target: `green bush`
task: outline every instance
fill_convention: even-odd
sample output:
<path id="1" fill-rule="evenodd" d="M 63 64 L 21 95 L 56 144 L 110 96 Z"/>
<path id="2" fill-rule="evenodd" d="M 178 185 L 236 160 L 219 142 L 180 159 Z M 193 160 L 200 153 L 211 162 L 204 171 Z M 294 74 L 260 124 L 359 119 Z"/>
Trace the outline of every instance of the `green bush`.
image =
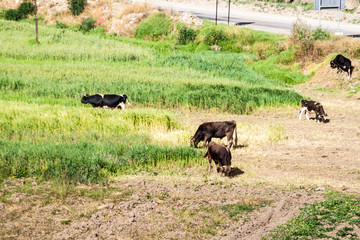
<path id="1" fill-rule="evenodd" d="M 20 5 L 18 9 L 18 13 L 21 19 L 23 19 L 27 18 L 28 15 L 33 14 L 34 14 L 35 10 L 35 7 L 33 3 L 28 1 L 27 1 L 25 2 L 24 2 Z"/>
<path id="2" fill-rule="evenodd" d="M 94 25 L 96 21 L 96 20 L 91 17 L 85 17 L 87 18 L 83 18 L 80 29 L 81 31 L 88 32 L 93 29 L 94 29 L 95 26 Z"/>
<path id="3" fill-rule="evenodd" d="M 179 29 L 179 33 L 178 42 L 179 44 L 183 44 L 184 45 L 194 41 L 196 37 L 196 33 L 194 29 L 193 29 L 189 27 L 183 26 Z"/>
<path id="4" fill-rule="evenodd" d="M 27 18 L 28 15 L 30 14 L 34 14 L 34 8 L 35 10 L 33 3 L 31 2 L 26 1 L 21 4 L 18 9 L 10 9 L 5 12 L 4 18 L 7 20 L 16 21 Z"/>
<path id="5" fill-rule="evenodd" d="M 0 7 L 0 19 L 5 19 L 5 15 L 7 11 L 6 9 L 1 9 Z"/>
<path id="6" fill-rule="evenodd" d="M 309 54 L 314 48 L 314 44 L 315 40 L 312 34 L 311 27 L 301 22 L 297 22 L 293 24 L 293 26 L 290 38 L 291 43 L 298 47 L 296 52 L 298 57 L 302 57 Z"/>
<path id="7" fill-rule="evenodd" d="M 327 31 L 322 29 L 322 28 L 319 27 L 317 28 L 316 29 L 312 31 L 312 35 L 315 41 L 316 40 L 328 40 L 330 39 L 330 35 Z"/>
<path id="8" fill-rule="evenodd" d="M 73 15 L 77 16 L 81 14 L 85 8 L 86 0 L 70 0 L 68 1 L 69 5 L 69 9 Z"/>
<path id="9" fill-rule="evenodd" d="M 64 23 L 60 21 L 56 21 L 56 28 L 65 29 L 69 27 Z"/>
<path id="10" fill-rule="evenodd" d="M 210 26 L 204 29 L 203 30 L 204 38 L 203 42 L 209 45 L 213 45 L 222 41 L 228 40 L 225 32 L 218 24 L 217 26 L 213 25 L 214 26 Z"/>
<path id="11" fill-rule="evenodd" d="M 20 20 L 21 18 L 18 11 L 15 9 L 11 9 L 7 10 L 4 17 L 5 17 L 5 20 L 16 21 Z"/>
<path id="12" fill-rule="evenodd" d="M 135 37 L 141 39 L 145 37 L 150 37 L 153 39 L 157 39 L 161 37 L 162 36 L 166 36 L 170 33 L 172 24 L 170 18 L 168 17 L 163 13 L 154 13 L 147 18 L 141 21 L 141 22 L 135 31 Z"/>

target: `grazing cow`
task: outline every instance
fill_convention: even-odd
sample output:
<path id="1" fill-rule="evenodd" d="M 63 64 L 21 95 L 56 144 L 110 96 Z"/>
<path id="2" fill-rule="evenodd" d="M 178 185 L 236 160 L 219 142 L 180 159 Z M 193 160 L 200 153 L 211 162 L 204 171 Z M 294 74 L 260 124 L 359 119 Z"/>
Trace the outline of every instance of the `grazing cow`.
<path id="1" fill-rule="evenodd" d="M 212 159 L 214 162 L 214 167 L 216 171 L 217 169 L 217 165 L 221 166 L 220 167 L 220 173 L 224 173 L 226 177 L 227 176 L 230 176 L 230 173 L 232 169 L 231 162 L 231 154 L 230 149 L 221 145 L 211 141 L 208 145 L 208 149 L 206 153 L 203 157 L 208 158 L 209 164 L 209 169 L 208 167 L 209 174 L 211 171 L 211 165 Z"/>
<path id="2" fill-rule="evenodd" d="M 348 79 L 350 79 L 351 78 L 354 67 L 350 65 L 352 64 L 351 63 L 350 59 L 347 58 L 340 54 L 336 56 L 335 59 L 331 60 L 330 63 L 331 68 L 337 68 L 337 73 L 338 73 L 342 70 L 346 72 L 348 75 Z"/>
<path id="3" fill-rule="evenodd" d="M 219 138 L 221 139 L 226 136 L 227 137 L 228 147 L 231 148 L 233 144 L 233 134 L 235 129 L 235 145 L 237 145 L 237 134 L 236 123 L 233 119 L 232 121 L 228 121 L 208 122 L 202 123 L 198 128 L 195 134 L 195 135 L 190 138 L 190 145 L 195 147 L 196 148 L 198 143 L 203 140 L 203 147 L 205 147 L 207 143 L 209 143 L 210 142 L 212 138 Z"/>
<path id="4" fill-rule="evenodd" d="M 306 100 L 302 100 L 301 103 L 301 108 L 299 116 L 299 120 L 301 120 L 301 116 L 304 111 L 305 111 L 305 114 L 308 121 L 309 119 L 308 112 L 314 111 L 316 115 L 316 119 L 317 123 L 319 120 L 319 116 L 320 116 L 323 122 L 327 119 L 325 117 L 327 116 L 321 103 L 313 101 Z"/>
<path id="5" fill-rule="evenodd" d="M 109 95 L 97 94 L 89 96 L 88 94 L 82 97 L 81 102 L 84 104 L 90 103 L 94 108 L 100 107 L 98 108 L 120 108 L 125 109 L 125 105 L 127 98 L 126 94 L 118 95 L 113 94 Z M 128 104 L 131 105 L 129 102 L 128 100 Z"/>

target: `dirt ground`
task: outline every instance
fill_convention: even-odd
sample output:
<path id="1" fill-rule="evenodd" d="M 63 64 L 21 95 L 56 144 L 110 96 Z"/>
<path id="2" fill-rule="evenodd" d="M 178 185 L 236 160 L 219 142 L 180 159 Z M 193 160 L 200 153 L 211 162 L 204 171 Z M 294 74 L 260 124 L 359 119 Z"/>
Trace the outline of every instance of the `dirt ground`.
<path id="1" fill-rule="evenodd" d="M 238 115 L 216 114 L 210 112 L 184 112 L 179 119 L 185 127 L 196 126 L 204 121 L 225 120 L 236 120 L 238 127 L 238 146 L 232 150 L 234 170 L 232 178 L 221 177 L 216 173 L 207 174 L 206 165 L 203 169 L 179 169 L 172 173 L 143 173 L 115 178 L 107 187 L 95 186 L 88 187 L 80 186 L 71 190 L 47 183 L 37 183 L 32 180 L 9 180 L 3 186 L 1 199 L 7 195 L 6 201 L 0 201 L 0 239 L 259 239 L 300 212 L 299 207 L 322 200 L 324 193 L 332 190 L 360 195 L 360 96 L 340 90 L 316 91 L 316 79 L 305 85 L 297 86 L 297 91 L 310 98 L 321 102 L 330 119 L 329 123 L 318 123 L 313 120 L 307 121 L 304 115 L 299 122 L 299 107 L 267 108 L 258 110 L 253 115 Z M 231 216 L 224 206 L 232 206 L 238 204 L 249 204 L 257 207 L 252 212 Z"/>

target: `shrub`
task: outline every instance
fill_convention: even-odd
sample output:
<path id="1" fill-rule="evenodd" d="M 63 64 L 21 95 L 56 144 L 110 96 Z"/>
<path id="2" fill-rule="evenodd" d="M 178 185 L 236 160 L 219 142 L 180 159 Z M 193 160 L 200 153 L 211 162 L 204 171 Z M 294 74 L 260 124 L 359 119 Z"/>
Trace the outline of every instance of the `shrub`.
<path id="1" fill-rule="evenodd" d="M 73 15 L 77 16 L 81 14 L 85 8 L 86 0 L 69 0 L 69 9 Z"/>
<path id="2" fill-rule="evenodd" d="M 7 11 L 6 9 L 1 9 L 0 7 L 0 19 L 5 19 L 5 15 Z"/>
<path id="3" fill-rule="evenodd" d="M 312 34 L 310 26 L 307 25 L 299 21 L 298 21 L 293 24 L 293 26 L 290 38 L 290 42 L 293 44 L 298 46 L 296 53 L 297 57 L 301 58 L 309 54 L 314 48 L 314 44 L 315 40 Z"/>
<path id="4" fill-rule="evenodd" d="M 261 42 L 256 42 L 253 47 L 254 51 L 259 58 L 261 60 L 262 60 L 266 59 L 269 55 L 273 54 L 274 50 L 270 48 L 272 48 L 273 44 L 269 43 Z"/>
<path id="5" fill-rule="evenodd" d="M 30 14 L 34 14 L 35 10 L 34 4 L 31 2 L 28 1 L 24 2 L 20 5 L 18 9 L 18 13 L 21 19 L 25 19 Z"/>
<path id="6" fill-rule="evenodd" d="M 204 43 L 211 45 L 215 44 L 219 42 L 227 40 L 227 37 L 224 30 L 221 27 L 217 26 L 211 26 L 209 27 L 204 29 L 204 33 L 205 35 L 204 39 Z"/>
<path id="7" fill-rule="evenodd" d="M 316 40 L 328 40 L 330 39 L 330 35 L 327 31 L 322 29 L 322 28 L 319 27 L 317 28 L 313 31 L 312 30 L 312 35 L 315 41 Z"/>
<path id="8" fill-rule="evenodd" d="M 196 33 L 194 29 L 193 29 L 189 27 L 183 26 L 179 29 L 179 33 L 178 42 L 180 44 L 186 44 L 194 41 L 196 37 Z"/>
<path id="9" fill-rule="evenodd" d="M 143 38 L 148 36 L 152 38 L 156 39 L 162 36 L 165 36 L 169 34 L 171 30 L 171 20 L 163 13 L 154 13 L 147 18 L 141 21 L 135 32 L 135 37 L 138 38 L 143 39 Z"/>
<path id="10" fill-rule="evenodd" d="M 56 21 L 56 28 L 64 29 L 69 27 L 64 23 L 60 21 Z"/>
<path id="11" fill-rule="evenodd" d="M 20 16 L 18 11 L 15 9 L 11 9 L 7 10 L 4 17 L 5 17 L 5 20 L 17 21 L 20 20 Z"/>
<path id="12" fill-rule="evenodd" d="M 18 9 L 10 9 L 5 12 L 4 18 L 7 20 L 17 21 L 23 19 L 28 18 L 26 17 L 30 14 L 34 14 L 34 10 L 35 10 L 33 3 L 31 2 L 26 1 L 21 4 Z"/>
<path id="13" fill-rule="evenodd" d="M 87 18 L 83 18 L 82 23 L 80 29 L 81 30 L 85 32 L 89 32 L 91 30 L 95 27 L 94 25 L 96 21 L 94 18 L 90 17 L 85 17 Z"/>

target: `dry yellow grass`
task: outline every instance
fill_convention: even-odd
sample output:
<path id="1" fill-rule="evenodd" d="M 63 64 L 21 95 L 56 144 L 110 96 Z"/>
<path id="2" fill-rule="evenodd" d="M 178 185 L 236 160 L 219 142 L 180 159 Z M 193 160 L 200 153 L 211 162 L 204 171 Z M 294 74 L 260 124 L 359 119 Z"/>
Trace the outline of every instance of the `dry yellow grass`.
<path id="1" fill-rule="evenodd" d="M 146 3 L 136 3 L 134 4 L 130 4 L 125 6 L 121 12 L 119 16 L 119 18 L 122 18 L 123 16 L 135 13 L 142 13 L 151 11 L 155 9 L 157 9 L 156 8 Z"/>

